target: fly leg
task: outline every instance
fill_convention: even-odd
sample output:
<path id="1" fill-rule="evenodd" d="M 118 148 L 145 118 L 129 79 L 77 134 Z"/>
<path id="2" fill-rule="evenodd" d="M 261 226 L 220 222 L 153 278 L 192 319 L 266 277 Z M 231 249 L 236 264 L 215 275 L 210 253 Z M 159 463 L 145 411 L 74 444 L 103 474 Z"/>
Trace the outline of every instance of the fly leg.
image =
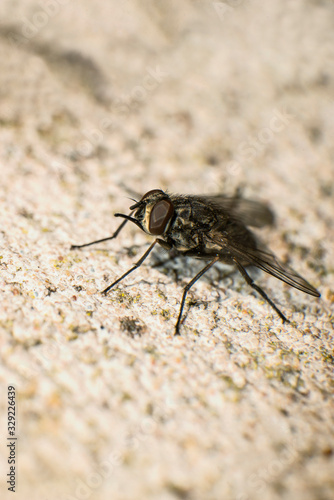
<path id="1" fill-rule="evenodd" d="M 173 335 L 180 335 L 180 332 L 179 332 L 182 314 L 185 302 L 186 297 L 189 290 L 198 279 L 203 275 L 219 260 L 219 256 L 217 255 L 214 259 L 203 268 L 185 287 L 183 290 L 182 301 L 181 299 L 181 304 L 177 321 L 175 328 L 175 334 Z"/>
<path id="2" fill-rule="evenodd" d="M 150 246 L 143 255 L 133 267 L 131 268 L 119 278 L 101 292 L 103 294 L 107 294 L 108 291 L 127 276 L 129 274 L 140 266 L 148 256 L 157 242 L 160 240 L 156 239 Z"/>
<path id="3" fill-rule="evenodd" d="M 91 245 L 103 242 L 116 238 L 122 229 L 125 225 L 127 223 L 128 219 L 125 219 L 116 230 L 113 234 L 112 236 L 98 240 L 90 242 L 85 244 L 79 245 L 71 245 L 70 250 L 86 247 Z M 134 212 L 131 212 L 130 215 L 131 217 L 131 214 Z"/>
<path id="4" fill-rule="evenodd" d="M 291 323 L 276 306 L 263 290 L 257 285 L 255 284 L 251 278 L 247 273 L 244 267 L 234 258 L 233 259 L 233 260 L 235 264 L 247 283 L 249 285 L 259 293 L 264 299 L 275 311 L 282 320 L 284 324 L 284 322 Z"/>

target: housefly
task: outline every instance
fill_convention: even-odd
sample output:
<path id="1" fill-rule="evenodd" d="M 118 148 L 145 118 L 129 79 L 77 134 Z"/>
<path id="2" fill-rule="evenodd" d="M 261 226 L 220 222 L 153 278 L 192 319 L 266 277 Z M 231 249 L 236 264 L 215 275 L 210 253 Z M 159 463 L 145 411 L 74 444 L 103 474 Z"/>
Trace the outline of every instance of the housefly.
<path id="1" fill-rule="evenodd" d="M 179 255 L 188 256 L 207 261 L 205 265 L 184 288 L 174 334 L 179 336 L 183 310 L 187 294 L 196 281 L 208 271 L 215 263 L 220 262 L 235 266 L 249 285 L 259 293 L 262 297 L 275 311 L 284 323 L 289 321 L 262 289 L 251 278 L 246 270 L 246 266 L 255 266 L 295 288 L 316 297 L 320 297 L 319 292 L 301 276 L 285 264 L 278 261 L 274 255 L 262 247 L 255 236 L 247 227 L 262 227 L 273 222 L 273 215 L 267 206 L 259 202 L 244 199 L 240 196 L 226 197 L 222 195 L 202 196 L 170 194 L 159 189 L 155 189 L 148 192 L 131 206 L 129 215 L 118 213 L 114 215 L 124 219 L 112 236 L 82 245 L 73 245 L 71 249 L 80 248 L 116 238 L 126 223 L 130 221 L 155 239 L 139 260 L 126 272 L 101 292 L 105 294 L 144 262 L 156 244 Z"/>

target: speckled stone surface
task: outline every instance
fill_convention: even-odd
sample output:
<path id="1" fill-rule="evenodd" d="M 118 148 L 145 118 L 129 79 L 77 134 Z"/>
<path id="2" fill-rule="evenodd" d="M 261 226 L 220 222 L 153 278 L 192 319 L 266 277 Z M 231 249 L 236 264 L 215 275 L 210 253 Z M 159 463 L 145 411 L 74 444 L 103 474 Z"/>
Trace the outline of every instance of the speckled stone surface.
<path id="1" fill-rule="evenodd" d="M 334 234 L 333 228 L 334 126 L 334 3 L 330 1 L 176 1 L 52 0 L 43 2 L 2 0 L 0 4 L 0 270 L 1 434 L 7 438 L 7 385 L 15 385 L 17 400 L 17 494 L 7 491 L 8 449 L 2 439 L 0 465 L 1 498 L 57 500 L 178 500 L 328 500 L 334 497 L 333 380 Z M 231 269 L 214 268 L 189 292 L 181 338 L 172 337 L 183 287 L 203 265 L 188 258 L 151 266 L 168 257 L 160 250 L 105 298 L 98 292 L 133 265 L 153 240 L 129 223 L 116 240 L 85 249 L 69 251 L 71 244 L 106 237 L 118 227 L 114 212 L 128 213 L 129 201 L 155 187 L 181 193 L 233 193 L 241 185 L 245 196 L 267 201 L 278 216 L 276 226 L 257 232 L 270 248 L 321 291 L 321 300 L 308 296 L 260 272 L 252 275 L 292 322 L 286 326 L 236 273 L 223 278 Z"/>

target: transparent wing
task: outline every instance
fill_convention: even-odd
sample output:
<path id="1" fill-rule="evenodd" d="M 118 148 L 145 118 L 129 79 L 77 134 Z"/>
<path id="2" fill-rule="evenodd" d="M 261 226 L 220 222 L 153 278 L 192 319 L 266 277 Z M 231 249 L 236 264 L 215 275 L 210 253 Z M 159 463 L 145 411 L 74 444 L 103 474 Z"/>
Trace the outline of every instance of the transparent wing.
<path id="1" fill-rule="evenodd" d="M 211 196 L 201 196 L 202 199 L 205 199 L 231 214 L 247 226 L 262 227 L 266 225 L 270 225 L 274 223 L 274 214 L 266 204 L 257 201 L 249 200 L 238 197 L 226 197 L 223 195 L 213 195 Z"/>
<path id="2" fill-rule="evenodd" d="M 253 265 L 293 287 L 306 293 L 320 298 L 320 293 L 309 283 L 291 268 L 283 263 L 279 262 L 273 254 L 269 252 L 255 248 L 247 248 L 239 244 L 229 240 L 227 236 L 223 238 L 215 236 L 211 239 L 216 244 L 227 250 L 231 257 L 233 257 L 243 263 L 248 263 L 248 265 Z"/>

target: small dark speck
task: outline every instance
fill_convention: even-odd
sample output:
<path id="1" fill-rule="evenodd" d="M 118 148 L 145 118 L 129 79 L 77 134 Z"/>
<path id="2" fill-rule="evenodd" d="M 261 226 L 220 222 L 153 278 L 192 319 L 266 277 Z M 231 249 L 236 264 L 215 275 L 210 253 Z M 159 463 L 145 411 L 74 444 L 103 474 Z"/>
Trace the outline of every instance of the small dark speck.
<path id="1" fill-rule="evenodd" d="M 75 285 L 72 287 L 78 292 L 82 291 L 83 289 L 84 288 L 80 285 L 77 286 Z"/>
<path id="2" fill-rule="evenodd" d="M 50 293 L 55 293 L 57 291 L 57 287 L 53 285 L 50 285 L 46 287 L 47 289 L 47 296 L 49 296 L 52 294 Z"/>
<path id="3" fill-rule="evenodd" d="M 215 166 L 219 164 L 219 160 L 217 156 L 213 155 L 208 155 L 206 158 L 206 163 L 209 165 Z"/>
<path id="4" fill-rule="evenodd" d="M 316 126 L 312 126 L 309 130 L 309 134 L 312 141 L 315 143 L 319 142 L 322 136 L 322 132 L 320 128 Z"/>
<path id="5" fill-rule="evenodd" d="M 333 456 L 333 450 L 330 446 L 326 446 L 322 451 L 323 456 L 326 456 L 324 457 L 329 458 Z"/>
<path id="6" fill-rule="evenodd" d="M 331 197 L 333 193 L 333 188 L 332 183 L 328 183 L 320 186 L 320 191 L 321 195 L 325 196 L 326 197 Z"/>
<path id="7" fill-rule="evenodd" d="M 169 484 L 168 485 L 168 490 L 177 498 L 181 500 L 186 500 L 190 498 L 190 491 L 178 485 L 171 483 Z"/>
<path id="8" fill-rule="evenodd" d="M 123 317 L 120 321 L 120 326 L 122 331 L 126 332 L 127 335 L 133 338 L 136 336 L 140 336 L 146 331 L 146 327 L 139 319 L 128 317 Z"/>
<path id="9" fill-rule="evenodd" d="M 24 208 L 22 208 L 18 213 L 19 215 L 28 219 L 32 219 L 34 218 L 34 214 L 31 212 L 30 212 Z"/>
<path id="10" fill-rule="evenodd" d="M 321 73 L 319 77 L 317 82 L 319 86 L 326 87 L 330 84 L 331 80 L 330 75 L 327 73 Z"/>

